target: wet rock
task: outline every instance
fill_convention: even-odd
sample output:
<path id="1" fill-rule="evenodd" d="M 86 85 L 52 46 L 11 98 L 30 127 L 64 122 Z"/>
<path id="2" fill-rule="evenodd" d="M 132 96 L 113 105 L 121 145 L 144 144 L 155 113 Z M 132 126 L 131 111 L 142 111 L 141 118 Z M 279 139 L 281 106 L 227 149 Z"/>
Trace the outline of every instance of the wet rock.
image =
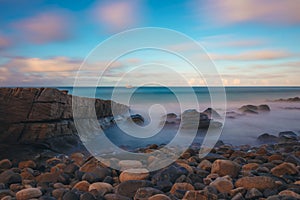
<path id="1" fill-rule="evenodd" d="M 240 167 L 241 166 L 236 163 L 232 161 L 228 160 L 216 160 L 212 165 L 211 173 L 216 173 L 221 176 L 229 175 L 230 176 L 234 178 L 239 174 Z"/>
<path id="2" fill-rule="evenodd" d="M 149 176 L 149 171 L 146 169 L 142 168 L 138 169 L 138 168 L 136 169 L 129 169 L 125 170 L 121 173 L 119 177 L 120 181 L 120 182 L 124 182 L 130 180 L 146 180 Z"/>
<path id="3" fill-rule="evenodd" d="M 12 167 L 12 165 L 11 161 L 7 159 L 4 159 L 0 161 L 0 169 L 8 169 Z"/>
<path id="4" fill-rule="evenodd" d="M 18 183 L 22 182 L 22 178 L 19 173 L 14 173 L 14 172 L 10 170 L 7 170 L 3 172 L 0 175 L 0 183 L 8 184 L 9 185 L 14 183 Z"/>
<path id="5" fill-rule="evenodd" d="M 116 189 L 116 194 L 117 194 L 131 198 L 133 198 L 136 192 L 139 188 L 147 187 L 151 187 L 153 186 L 151 182 L 150 181 L 140 180 L 129 180 L 131 181 L 126 181 L 119 184 Z"/>
<path id="6" fill-rule="evenodd" d="M 231 180 L 228 180 L 231 178 L 222 177 L 217 178 L 215 181 L 214 180 L 211 184 L 210 182 L 210 186 L 212 186 L 216 188 L 220 193 L 228 193 L 233 189 L 233 185 Z"/>
<path id="7" fill-rule="evenodd" d="M 163 192 L 157 189 L 150 187 L 146 187 L 142 188 L 139 188 L 135 194 L 134 199 L 135 200 L 148 200 L 148 198 L 157 194 L 163 194 Z"/>
<path id="8" fill-rule="evenodd" d="M 40 189 L 36 188 L 26 188 L 28 189 L 24 189 L 16 193 L 16 196 L 17 200 L 26 200 L 40 197 L 41 195 L 42 197 L 42 193 Z"/>
<path id="9" fill-rule="evenodd" d="M 270 188 L 271 189 L 276 187 L 276 185 L 275 180 L 270 177 L 264 176 L 255 176 L 253 177 L 243 177 L 237 180 L 235 184 L 236 187 L 242 187 L 248 189 L 250 189 L 255 188 L 260 190 L 264 190 L 268 188 Z"/>
<path id="10" fill-rule="evenodd" d="M 286 174 L 295 175 L 293 174 L 298 174 L 298 170 L 296 166 L 294 164 L 285 162 L 271 169 L 271 173 L 276 176 L 281 176 Z"/>
<path id="11" fill-rule="evenodd" d="M 249 200 L 254 199 L 260 199 L 258 198 L 263 197 L 263 195 L 258 189 L 254 188 L 253 188 L 249 190 L 248 190 L 245 196 L 246 199 L 251 199 Z"/>

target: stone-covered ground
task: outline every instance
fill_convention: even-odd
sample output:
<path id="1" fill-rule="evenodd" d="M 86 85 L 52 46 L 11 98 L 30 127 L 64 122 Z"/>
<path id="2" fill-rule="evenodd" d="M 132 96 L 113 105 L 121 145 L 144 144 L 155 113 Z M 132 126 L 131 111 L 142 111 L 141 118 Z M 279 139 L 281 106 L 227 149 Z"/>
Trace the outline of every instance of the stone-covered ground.
<path id="1" fill-rule="evenodd" d="M 47 156 L 47 154 L 41 154 L 30 160 L 20 161 L 5 159 L 0 161 L 0 200 L 19 199 L 38 199 L 49 200 L 53 199 L 74 200 L 78 199 L 85 200 L 103 199 L 112 200 L 127 200 L 131 199 L 142 200 L 155 200 L 184 199 L 190 200 L 211 199 L 266 199 L 270 200 L 287 199 L 300 199 L 300 178 L 299 174 L 300 166 L 300 141 L 290 141 L 273 144 L 263 145 L 259 147 L 241 146 L 237 148 L 229 145 L 221 145 L 215 148 L 204 158 L 199 158 L 197 148 L 190 148 L 173 164 L 159 171 L 149 172 L 143 168 L 145 165 L 155 161 L 155 159 L 149 159 L 147 164 L 139 161 L 115 160 L 125 172 L 117 171 L 101 164 L 95 158 L 78 153 L 74 153 L 69 156 L 60 154 L 54 157 Z M 152 145 L 147 148 L 138 150 L 144 152 L 150 152 L 160 147 L 156 145 Z M 132 172 L 140 172 L 139 175 Z"/>

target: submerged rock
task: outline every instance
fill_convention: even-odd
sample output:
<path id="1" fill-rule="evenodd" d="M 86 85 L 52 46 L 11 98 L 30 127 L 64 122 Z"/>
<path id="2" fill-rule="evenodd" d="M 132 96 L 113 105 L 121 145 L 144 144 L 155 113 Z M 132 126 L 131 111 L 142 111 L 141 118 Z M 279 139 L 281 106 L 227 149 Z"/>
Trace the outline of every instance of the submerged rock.
<path id="1" fill-rule="evenodd" d="M 131 115 L 130 118 L 133 122 L 139 125 L 143 125 L 144 123 L 144 118 L 139 114 L 134 114 L 136 115 Z"/>
<path id="2" fill-rule="evenodd" d="M 196 109 L 190 109 L 192 110 L 187 110 L 183 112 L 181 116 L 182 120 L 181 122 L 182 124 L 182 128 L 185 129 L 206 129 L 210 127 L 213 128 L 218 128 L 222 126 L 223 124 L 220 122 L 210 119 L 208 115 L 204 113 L 201 113 L 195 110 Z"/>
<path id="3" fill-rule="evenodd" d="M 259 136 L 258 135 L 257 141 L 260 143 L 273 143 L 278 142 L 278 137 L 277 137 L 273 135 L 267 134 L 269 133 L 265 133 L 263 134 Z"/>

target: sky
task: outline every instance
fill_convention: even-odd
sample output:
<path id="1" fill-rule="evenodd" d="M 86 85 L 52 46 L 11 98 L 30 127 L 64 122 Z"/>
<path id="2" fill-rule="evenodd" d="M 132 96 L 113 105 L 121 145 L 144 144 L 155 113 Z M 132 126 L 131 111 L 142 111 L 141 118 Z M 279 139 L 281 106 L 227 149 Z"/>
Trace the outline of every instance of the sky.
<path id="1" fill-rule="evenodd" d="M 200 86 L 208 83 L 217 85 L 221 82 L 213 81 L 219 79 L 224 86 L 300 86 L 300 3 L 295 0 L 246 0 L 242 1 L 230 0 L 192 0 L 188 1 L 176 0 L 169 1 L 153 0 L 111 0 L 107 1 L 83 0 L 74 1 L 34 0 L 27 1 L 19 0 L 0 0 L 0 87 L 39 86 L 72 86 L 78 78 L 78 72 L 85 65 L 85 61 L 90 61 L 92 53 L 96 58 L 84 72 L 84 85 L 88 86 L 96 83 L 100 86 L 131 85 L 156 85 L 185 86 L 189 85 Z M 110 39 L 121 32 L 133 29 L 140 29 L 145 27 L 159 27 L 181 33 L 192 39 L 202 47 L 202 51 L 198 51 L 189 43 L 169 38 L 164 35 L 156 35 L 158 43 L 162 44 L 167 40 L 172 42 L 166 44 L 166 48 L 194 57 L 202 58 L 205 53 L 217 69 L 217 74 L 203 74 L 199 76 L 191 66 L 180 58 L 169 52 L 145 49 L 120 56 L 117 60 L 112 61 L 101 55 L 107 55 L 108 49 L 99 47 L 100 44 Z M 111 46 L 112 50 L 128 45 L 135 41 L 125 39 L 120 42 Z M 204 70 L 213 67 L 203 62 L 200 68 Z M 146 40 L 153 36 L 147 35 L 135 40 Z M 172 75 L 172 72 L 180 76 Z M 112 64 L 107 66 L 108 61 Z"/>

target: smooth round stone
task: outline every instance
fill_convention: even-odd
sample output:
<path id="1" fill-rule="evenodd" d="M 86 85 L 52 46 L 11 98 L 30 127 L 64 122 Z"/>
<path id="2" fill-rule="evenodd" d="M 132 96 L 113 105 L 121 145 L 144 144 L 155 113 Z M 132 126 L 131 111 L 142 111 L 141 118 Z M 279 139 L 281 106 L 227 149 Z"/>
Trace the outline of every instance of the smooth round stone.
<path id="1" fill-rule="evenodd" d="M 90 183 L 86 181 L 81 181 L 77 183 L 73 186 L 73 189 L 75 189 L 86 192 L 89 190 Z"/>
<path id="2" fill-rule="evenodd" d="M 136 168 L 140 168 L 142 167 L 142 163 L 140 161 L 136 160 L 123 160 L 119 161 L 119 164 L 120 168 L 124 170 L 129 169 Z"/>
<path id="3" fill-rule="evenodd" d="M 278 194 L 282 196 L 293 197 L 297 199 L 300 199 L 300 194 L 298 194 L 290 190 L 286 190 L 282 191 Z"/>
<path id="4" fill-rule="evenodd" d="M 238 176 L 240 168 L 240 166 L 236 163 L 232 161 L 228 160 L 222 160 L 218 159 L 217 161 L 216 159 L 212 165 L 211 173 L 216 173 L 222 176 L 228 175 L 234 178 Z"/>
<path id="5" fill-rule="evenodd" d="M 70 192 L 66 192 L 63 196 L 62 200 L 79 200 L 79 194 L 78 196 L 75 192 L 71 191 L 68 191 Z"/>
<path id="6" fill-rule="evenodd" d="M 22 182 L 22 177 L 19 175 L 21 174 L 15 173 L 11 170 L 7 170 L 3 172 L 0 175 L 0 183 L 8 184 L 9 185 L 14 183 L 18 183 Z"/>
<path id="7" fill-rule="evenodd" d="M 19 162 L 18 166 L 20 169 L 29 168 L 35 169 L 36 167 L 36 163 L 34 161 L 30 160 L 26 161 L 23 161 Z"/>
<path id="8" fill-rule="evenodd" d="M 95 196 L 93 194 L 89 193 L 85 193 L 80 196 L 80 200 L 96 200 Z"/>
<path id="9" fill-rule="evenodd" d="M 170 192 L 172 194 L 174 194 L 178 191 L 185 191 L 194 190 L 194 188 L 191 184 L 187 183 L 175 183 L 171 189 Z"/>
<path id="10" fill-rule="evenodd" d="M 52 196 L 58 199 L 61 199 L 63 196 L 68 190 L 63 188 L 58 188 L 60 189 L 54 189 L 52 192 Z"/>
<path id="11" fill-rule="evenodd" d="M 36 188 L 26 188 L 28 189 L 24 189 L 16 193 L 16 199 L 19 200 L 26 200 L 34 198 L 38 198 L 38 197 L 42 196 L 42 193 L 40 189 Z"/>
<path id="12" fill-rule="evenodd" d="M 239 179 L 235 182 L 235 186 L 238 187 L 243 187 L 247 189 L 250 189 L 255 188 L 260 190 L 264 190 L 268 188 L 271 189 L 276 187 L 277 186 L 275 182 L 271 177 L 263 176 L 256 176 L 254 177 L 243 177 Z"/>
<path id="13" fill-rule="evenodd" d="M 211 169 L 212 165 L 212 163 L 210 161 L 206 160 L 202 160 L 198 165 L 197 167 L 204 170 L 209 171 Z"/>
<path id="14" fill-rule="evenodd" d="M 233 188 L 233 183 L 229 180 L 227 178 L 221 177 L 219 178 L 218 178 L 214 181 L 211 183 L 210 182 L 210 186 L 212 186 L 216 188 L 220 193 L 229 193 Z"/>
<path id="15" fill-rule="evenodd" d="M 12 167 L 12 165 L 11 161 L 7 159 L 4 159 L 0 161 L 0 169 L 8 169 Z"/>
<path id="16" fill-rule="evenodd" d="M 107 200 L 130 200 L 132 199 L 118 194 L 107 194 L 103 197 Z"/>
<path id="17" fill-rule="evenodd" d="M 285 174 L 289 174 L 291 175 L 298 174 L 298 170 L 296 166 L 294 164 L 285 162 L 271 169 L 271 173 L 276 176 L 281 176 Z"/>
<path id="18" fill-rule="evenodd" d="M 84 162 L 84 155 L 81 153 L 74 153 L 70 156 L 71 158 L 75 163 L 76 164 L 79 166 L 81 166 Z"/>
<path id="19" fill-rule="evenodd" d="M 156 194 L 156 195 L 149 197 L 148 200 L 171 200 L 170 197 L 167 196 L 163 194 Z"/>
<path id="20" fill-rule="evenodd" d="M 88 191 L 97 190 L 99 192 L 101 192 L 105 194 L 105 193 L 109 193 L 113 191 L 113 189 L 112 185 L 109 184 L 104 182 L 98 182 L 91 184 L 89 187 Z"/>
<path id="21" fill-rule="evenodd" d="M 258 198 L 263 197 L 263 195 L 258 189 L 254 188 L 251 188 L 253 189 L 248 190 L 245 196 L 247 200 L 248 199 L 260 199 Z"/>
<path id="22" fill-rule="evenodd" d="M 255 163 L 249 163 L 244 165 L 243 165 L 242 169 L 246 171 L 254 170 L 258 168 L 259 166 L 259 164 Z"/>
<path id="23" fill-rule="evenodd" d="M 125 170 L 121 173 L 119 177 L 121 183 L 122 182 L 130 180 L 144 180 L 148 179 L 149 175 L 149 171 L 147 169 L 141 168 L 137 168 L 135 169 L 129 169 Z"/>

